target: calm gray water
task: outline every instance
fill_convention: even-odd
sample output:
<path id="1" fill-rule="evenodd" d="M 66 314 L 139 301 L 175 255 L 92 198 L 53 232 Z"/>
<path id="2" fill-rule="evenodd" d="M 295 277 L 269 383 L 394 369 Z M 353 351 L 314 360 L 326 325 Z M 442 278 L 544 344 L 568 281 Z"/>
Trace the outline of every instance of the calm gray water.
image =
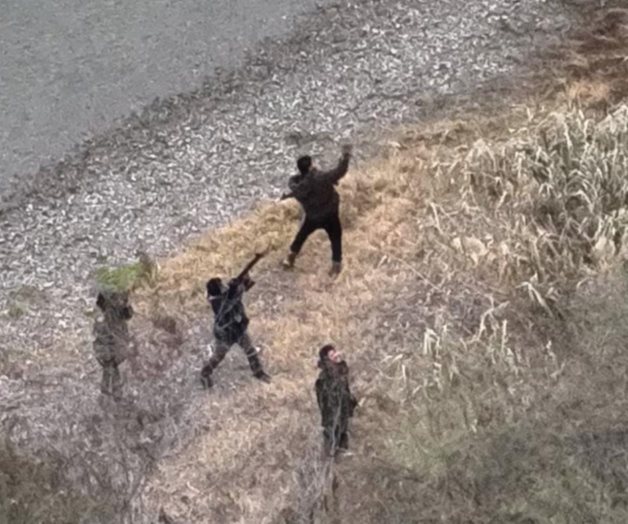
<path id="1" fill-rule="evenodd" d="M 266 37 L 277 37 L 291 32 L 293 17 L 326 2 L 310 0 L 0 0 L 0 194 L 6 189 L 9 180 L 37 170 L 39 166 L 58 159 L 79 142 L 110 127 L 119 119 L 149 103 L 155 98 L 192 90 L 218 66 L 236 65 L 247 50 Z"/>

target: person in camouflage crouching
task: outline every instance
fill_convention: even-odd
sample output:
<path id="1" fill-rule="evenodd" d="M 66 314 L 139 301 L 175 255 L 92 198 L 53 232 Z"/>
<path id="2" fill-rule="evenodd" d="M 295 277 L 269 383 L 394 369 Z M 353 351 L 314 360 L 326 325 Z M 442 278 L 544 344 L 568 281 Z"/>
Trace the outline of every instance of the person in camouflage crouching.
<path id="1" fill-rule="evenodd" d="M 115 399 L 120 398 L 122 390 L 122 382 L 118 366 L 128 357 L 131 341 L 127 322 L 132 318 L 134 312 L 129 303 L 129 291 L 120 291 L 102 290 L 98 295 L 96 303 L 101 312 L 93 325 L 93 348 L 95 356 L 102 368 L 101 392 L 106 395 L 112 395 Z"/>

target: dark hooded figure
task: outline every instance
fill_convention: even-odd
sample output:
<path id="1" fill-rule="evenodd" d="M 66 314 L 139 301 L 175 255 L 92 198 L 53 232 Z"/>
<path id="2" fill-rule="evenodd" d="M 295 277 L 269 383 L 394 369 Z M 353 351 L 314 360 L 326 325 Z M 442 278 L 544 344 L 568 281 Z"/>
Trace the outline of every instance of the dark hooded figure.
<path id="1" fill-rule="evenodd" d="M 338 449 L 348 450 L 348 428 L 349 420 L 353 415 L 357 402 L 355 398 L 351 393 L 349 385 L 349 371 L 348 366 L 339 353 L 332 345 L 326 345 L 320 348 L 318 366 L 321 370 L 315 385 L 317 400 L 321 416 L 321 424 L 323 428 L 324 448 L 326 455 L 334 455 Z"/>
<path id="2" fill-rule="evenodd" d="M 244 350 L 254 377 L 265 382 L 270 382 L 270 377 L 264 371 L 257 351 L 253 345 L 247 331 L 249 320 L 246 314 L 242 300 L 244 292 L 249 290 L 255 283 L 247 276 L 242 279 L 233 279 L 225 286 L 220 278 L 211 278 L 206 285 L 208 302 L 211 306 L 214 314 L 214 324 L 213 331 L 216 343 L 215 349 L 207 364 L 203 368 L 201 372 L 201 382 L 207 389 L 213 385 L 212 376 L 213 372 L 224 358 L 233 344 L 237 344 Z"/>
<path id="3" fill-rule="evenodd" d="M 342 156 L 338 164 L 334 169 L 327 171 L 320 171 L 314 165 L 311 156 L 302 156 L 297 161 L 299 174 L 289 178 L 289 186 L 290 192 L 282 195 L 281 199 L 294 198 L 301 204 L 304 214 L 301 225 L 290 247 L 290 252 L 283 263 L 284 267 L 288 269 L 294 266 L 295 260 L 308 237 L 319 228 L 325 230 L 331 242 L 332 254 L 332 264 L 329 275 L 336 275 L 341 271 L 342 255 L 342 227 L 339 216 L 339 196 L 335 187 L 339 181 L 347 172 L 351 156 L 352 147 L 346 144 L 342 149 Z"/>
<path id="4" fill-rule="evenodd" d="M 93 329 L 93 349 L 96 357 L 103 370 L 101 385 L 101 393 L 120 398 L 122 383 L 118 366 L 129 356 L 129 349 L 132 342 L 128 328 L 128 322 L 133 316 L 133 308 L 128 304 L 129 296 L 128 291 L 119 291 L 103 290 L 98 295 L 96 303 L 102 314 L 96 319 Z"/>

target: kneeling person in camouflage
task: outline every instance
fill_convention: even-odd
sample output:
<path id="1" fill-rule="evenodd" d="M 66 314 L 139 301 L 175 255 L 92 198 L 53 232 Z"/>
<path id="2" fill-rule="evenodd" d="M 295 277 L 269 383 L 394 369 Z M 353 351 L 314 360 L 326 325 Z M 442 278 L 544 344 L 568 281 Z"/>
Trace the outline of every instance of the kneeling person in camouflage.
<path id="1" fill-rule="evenodd" d="M 207 298 L 214 312 L 214 326 L 213 331 L 216 343 L 214 351 L 208 362 L 201 371 L 201 380 L 204 387 L 209 388 L 213 385 L 212 376 L 213 372 L 224 358 L 232 345 L 237 344 L 244 350 L 254 377 L 265 382 L 270 382 L 270 376 L 264 372 L 258 353 L 252 343 L 247 331 L 249 320 L 246 315 L 242 301 L 243 294 L 253 286 L 254 282 L 247 276 L 232 279 L 226 287 L 220 278 L 212 278 L 206 283 Z"/>
<path id="2" fill-rule="evenodd" d="M 101 393 L 119 398 L 121 393 L 122 383 L 118 366 L 127 358 L 131 341 L 128 328 L 128 321 L 133 315 L 133 309 L 128 302 L 129 296 L 128 292 L 110 291 L 101 291 L 98 295 L 96 304 L 103 314 L 96 319 L 93 329 L 94 340 L 93 349 L 96 357 L 103 370 L 101 385 Z"/>

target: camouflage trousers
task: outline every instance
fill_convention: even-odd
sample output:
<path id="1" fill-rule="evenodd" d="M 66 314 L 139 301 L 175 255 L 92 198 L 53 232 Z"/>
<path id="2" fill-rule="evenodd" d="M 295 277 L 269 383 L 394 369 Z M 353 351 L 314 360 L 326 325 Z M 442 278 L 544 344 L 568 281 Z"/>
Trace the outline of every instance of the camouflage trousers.
<path id="1" fill-rule="evenodd" d="M 118 366 L 114 359 L 107 362 L 101 362 L 102 368 L 101 392 L 106 395 L 111 395 L 115 398 L 119 398 L 122 391 L 122 381 Z"/>
<path id="2" fill-rule="evenodd" d="M 256 349 L 253 345 L 249 335 L 245 333 L 236 343 L 242 348 L 247 358 L 252 373 L 256 376 L 263 372 L 263 368 Z M 225 357 L 229 351 L 232 345 L 224 341 L 216 340 L 215 350 L 207 363 L 202 369 L 201 376 L 209 379 L 214 371 Z"/>

